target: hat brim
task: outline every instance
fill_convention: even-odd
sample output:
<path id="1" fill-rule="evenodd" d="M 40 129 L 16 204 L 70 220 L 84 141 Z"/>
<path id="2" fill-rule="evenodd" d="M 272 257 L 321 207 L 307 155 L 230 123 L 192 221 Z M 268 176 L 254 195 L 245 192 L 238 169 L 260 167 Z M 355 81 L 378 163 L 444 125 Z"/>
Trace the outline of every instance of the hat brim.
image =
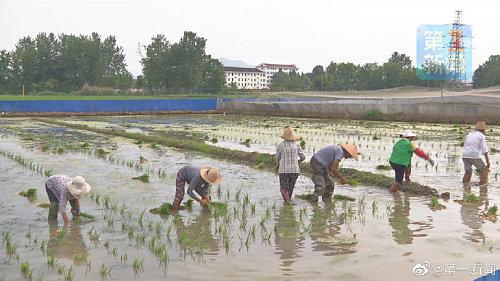
<path id="1" fill-rule="evenodd" d="M 288 136 L 281 135 L 280 137 L 283 139 L 292 141 L 296 141 L 301 139 L 301 137 L 296 135 Z"/>
<path id="2" fill-rule="evenodd" d="M 80 189 L 75 188 L 74 184 L 73 186 L 73 181 L 72 181 L 68 183 L 68 191 L 74 196 L 78 196 L 85 195 L 89 193 L 91 189 L 90 185 L 86 183 L 82 186 L 84 187 Z"/>
<path id="3" fill-rule="evenodd" d="M 222 182 L 222 177 L 221 179 L 220 174 L 215 181 L 210 181 L 206 176 L 207 171 L 211 170 L 209 169 L 211 168 L 201 168 L 200 170 L 200 174 L 203 179 L 210 184 L 218 185 L 219 184 Z"/>
<path id="4" fill-rule="evenodd" d="M 345 150 L 351 157 L 357 161 L 358 161 L 358 156 L 360 153 L 356 151 L 354 151 L 349 147 L 347 147 L 343 145 L 340 146 L 344 149 L 345 149 Z"/>

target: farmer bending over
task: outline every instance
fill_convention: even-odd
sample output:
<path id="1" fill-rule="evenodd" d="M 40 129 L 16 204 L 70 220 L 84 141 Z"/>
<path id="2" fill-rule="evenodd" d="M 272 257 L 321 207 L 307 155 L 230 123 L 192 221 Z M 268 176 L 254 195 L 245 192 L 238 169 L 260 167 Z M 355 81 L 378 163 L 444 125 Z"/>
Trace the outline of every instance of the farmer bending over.
<path id="1" fill-rule="evenodd" d="M 49 198 L 51 207 L 49 211 L 49 221 L 57 221 L 57 213 L 60 213 L 63 219 L 64 223 L 68 223 L 69 220 L 66 211 L 67 203 L 69 202 L 71 206 L 71 212 L 74 216 L 78 216 L 80 212 L 80 196 L 84 195 L 90 192 L 91 189 L 89 185 L 83 177 L 79 176 L 72 178 L 66 175 L 54 175 L 49 177 L 45 184 L 47 194 Z"/>
<path id="2" fill-rule="evenodd" d="M 215 184 L 217 185 L 221 183 L 221 176 L 219 172 L 216 168 L 208 167 L 204 167 L 200 168 L 192 165 L 187 165 L 179 170 L 176 176 L 176 188 L 175 197 L 172 206 L 172 211 L 178 211 L 184 196 L 185 190 L 184 190 L 186 182 L 188 186 L 187 192 L 191 197 L 205 207 L 212 200 L 208 192 L 209 184 Z M 200 197 L 196 196 L 193 191 L 196 191 Z"/>
<path id="3" fill-rule="evenodd" d="M 339 164 L 342 159 L 354 158 L 357 162 L 358 158 L 357 146 L 351 144 L 344 144 L 339 146 L 335 145 L 325 147 L 315 153 L 311 159 L 310 164 L 313 174 L 312 180 L 315 186 L 313 202 L 317 202 L 320 195 L 324 201 L 330 200 L 334 190 L 334 184 L 329 174 L 330 170 L 335 177 L 339 179 L 341 184 L 346 184 L 347 180 L 346 177 L 342 176 L 339 171 Z"/>
<path id="4" fill-rule="evenodd" d="M 464 143 L 462 161 L 463 159 L 465 173 L 463 179 L 463 183 L 469 183 L 471 179 L 472 173 L 472 166 L 476 167 L 476 168 L 480 174 L 480 180 L 479 184 L 486 184 L 488 181 L 488 175 L 490 164 L 488 153 L 488 146 L 486 142 L 485 132 L 486 128 L 485 122 L 477 122 L 475 126 L 475 131 L 471 132 L 468 134 Z M 480 157 L 482 154 L 486 161 L 486 166 Z"/>
<path id="5" fill-rule="evenodd" d="M 426 152 L 419 148 L 412 142 L 418 139 L 416 134 L 409 130 L 404 130 L 400 136 L 402 138 L 394 144 L 391 156 L 389 162 L 392 168 L 395 172 L 395 180 L 392 185 L 390 189 L 391 192 L 396 192 L 401 189 L 401 187 L 405 173 L 410 165 L 413 154 L 414 153 L 418 156 L 426 160 L 433 166 L 434 162 Z"/>
<path id="6" fill-rule="evenodd" d="M 301 148 L 295 141 L 299 140 L 300 136 L 296 136 L 292 128 L 287 127 L 281 137 L 284 139 L 282 143 L 278 145 L 276 152 L 276 159 L 279 169 L 278 169 L 281 194 L 285 203 L 289 203 L 298 177 L 300 172 L 300 169 L 298 163 L 305 160 L 305 156 Z"/>

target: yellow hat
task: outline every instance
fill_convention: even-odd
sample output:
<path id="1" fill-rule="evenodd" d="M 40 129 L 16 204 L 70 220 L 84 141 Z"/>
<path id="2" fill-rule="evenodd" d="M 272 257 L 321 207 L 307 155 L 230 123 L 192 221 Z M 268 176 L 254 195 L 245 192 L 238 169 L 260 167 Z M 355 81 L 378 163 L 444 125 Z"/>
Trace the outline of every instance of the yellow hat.
<path id="1" fill-rule="evenodd" d="M 286 140 L 288 140 L 295 141 L 300 139 L 300 136 L 295 135 L 293 128 L 289 127 L 287 127 L 284 131 L 281 137 L 282 138 Z"/>
<path id="2" fill-rule="evenodd" d="M 357 161 L 359 153 L 358 153 L 356 145 L 352 144 L 342 144 L 341 147 L 346 150 L 349 155 Z"/>
<path id="3" fill-rule="evenodd" d="M 486 123 L 483 121 L 478 121 L 477 123 L 476 121 L 475 128 L 475 129 L 481 131 L 485 131 L 486 129 Z"/>
<path id="4" fill-rule="evenodd" d="M 221 176 L 219 172 L 216 168 L 208 167 L 204 167 L 200 169 L 200 174 L 203 179 L 207 182 L 211 184 L 220 184 L 222 180 Z"/>

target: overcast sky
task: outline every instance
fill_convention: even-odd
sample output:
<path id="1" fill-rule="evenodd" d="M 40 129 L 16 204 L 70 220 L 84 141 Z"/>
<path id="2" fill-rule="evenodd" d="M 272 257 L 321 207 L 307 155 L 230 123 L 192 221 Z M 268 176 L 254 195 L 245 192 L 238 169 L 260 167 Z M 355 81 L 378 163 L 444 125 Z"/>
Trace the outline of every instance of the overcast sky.
<path id="1" fill-rule="evenodd" d="M 317 64 L 326 66 L 332 61 L 362 64 L 368 62 L 385 62 L 393 51 L 403 52 L 411 57 L 414 63 L 416 58 L 416 28 L 422 24 L 445 24 L 453 21 L 455 9 L 463 10 L 463 22 L 472 25 L 473 41 L 473 63 L 474 69 L 491 55 L 500 53 L 500 0 L 473 1 L 457 0 L 450 1 L 440 0 L 349 0 L 345 1 L 323 0 L 305 0 L 283 1 L 263 0 L 241 1 L 90 1 L 0 1 L 0 49 L 13 50 L 17 41 L 24 36 L 34 36 L 41 32 L 88 34 L 96 30 L 102 36 L 115 35 L 119 44 L 124 47 L 128 68 L 134 75 L 141 74 L 139 44 L 148 44 L 152 36 L 159 33 L 165 34 L 170 42 L 177 42 L 185 30 L 193 31 L 207 39 L 207 52 L 217 58 L 223 57 L 234 60 L 241 60 L 254 66 L 262 62 L 296 64 L 301 71 L 308 72 Z"/>

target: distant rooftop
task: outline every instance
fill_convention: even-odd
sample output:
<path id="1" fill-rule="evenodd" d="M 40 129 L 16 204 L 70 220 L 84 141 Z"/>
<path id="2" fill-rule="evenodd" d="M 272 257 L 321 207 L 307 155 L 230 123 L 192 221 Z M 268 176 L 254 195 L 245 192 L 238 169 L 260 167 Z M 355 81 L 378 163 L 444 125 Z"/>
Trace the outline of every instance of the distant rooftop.
<path id="1" fill-rule="evenodd" d="M 223 67 L 224 71 L 242 72 L 260 73 L 262 73 L 264 72 L 254 67 L 250 68 L 244 67 Z"/>
<path id="2" fill-rule="evenodd" d="M 266 63 L 262 63 L 258 66 L 261 67 L 267 67 L 284 68 L 292 68 L 297 69 L 297 66 L 293 64 L 276 64 Z"/>

